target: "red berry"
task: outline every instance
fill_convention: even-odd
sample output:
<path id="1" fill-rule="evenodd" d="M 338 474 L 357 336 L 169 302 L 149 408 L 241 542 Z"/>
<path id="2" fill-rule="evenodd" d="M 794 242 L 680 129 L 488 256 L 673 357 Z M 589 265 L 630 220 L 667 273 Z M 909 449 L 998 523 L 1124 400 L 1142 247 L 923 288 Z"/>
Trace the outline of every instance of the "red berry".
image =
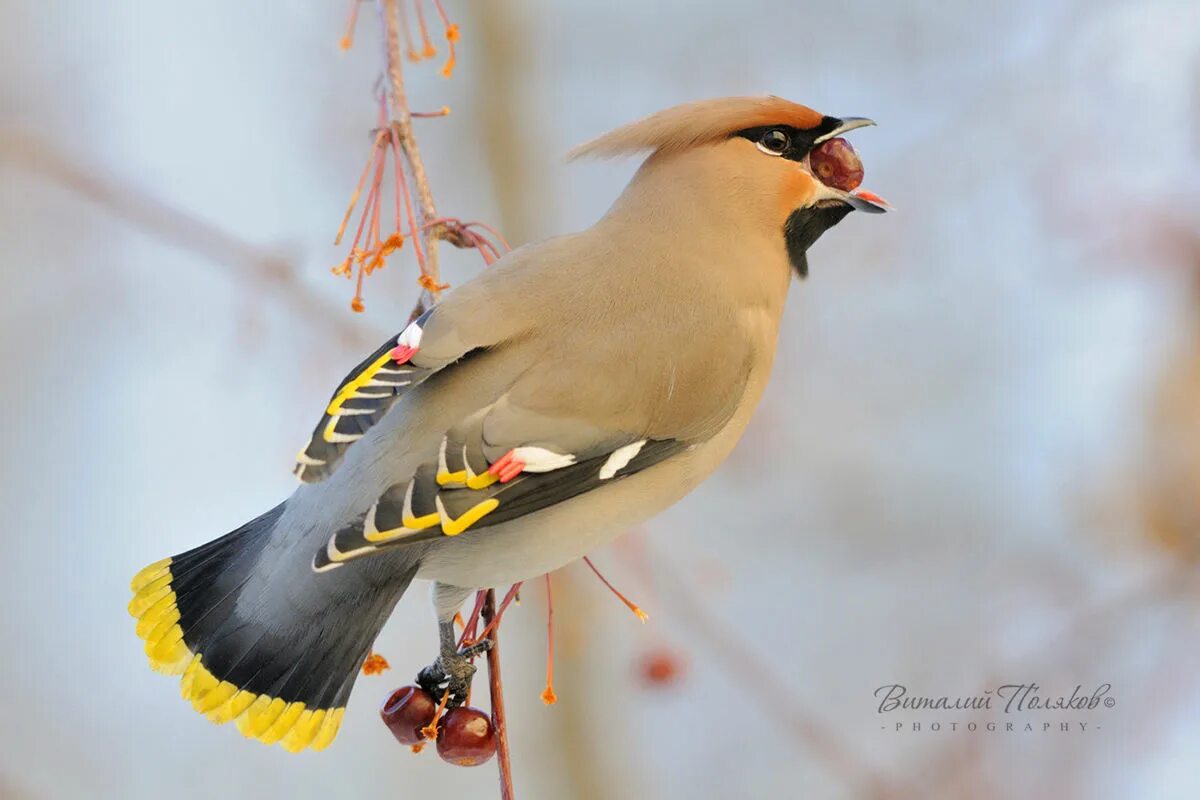
<path id="1" fill-rule="evenodd" d="M 437 750 L 440 757 L 448 763 L 463 766 L 476 766 L 487 762 L 494 754 L 496 750 L 495 731 L 489 715 L 477 708 L 467 707 L 460 707 L 449 710 L 438 722 Z"/>
<path id="2" fill-rule="evenodd" d="M 380 710 L 381 717 L 398 741 L 406 745 L 416 745 L 422 743 L 424 739 L 421 729 L 433 721 L 438 705 L 426 691 L 417 686 L 406 686 L 398 689 L 386 700 Z"/>
<path id="3" fill-rule="evenodd" d="M 649 653 L 644 657 L 640 666 L 641 675 L 646 684 L 656 687 L 667 686 L 677 681 L 681 676 L 683 665 L 681 659 L 669 650 L 662 649 Z"/>
<path id="4" fill-rule="evenodd" d="M 813 174 L 825 185 L 848 192 L 856 188 L 861 184 L 864 174 L 862 164 L 851 145 L 844 138 L 834 138 L 821 143 L 810 151 L 809 162 Z"/>

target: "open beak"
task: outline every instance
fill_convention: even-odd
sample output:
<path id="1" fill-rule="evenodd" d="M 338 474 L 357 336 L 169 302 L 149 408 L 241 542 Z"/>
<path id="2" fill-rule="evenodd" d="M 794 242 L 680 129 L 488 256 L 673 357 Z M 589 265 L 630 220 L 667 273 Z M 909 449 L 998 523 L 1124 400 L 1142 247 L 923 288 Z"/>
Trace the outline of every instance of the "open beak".
<path id="1" fill-rule="evenodd" d="M 872 214 L 885 213 L 893 208 L 886 201 L 875 193 L 858 188 L 848 192 L 840 192 L 841 200 L 856 210 Z M 814 147 L 826 141 L 840 136 L 852 130 L 876 125 L 874 121 L 867 118 L 847 117 L 836 120 L 837 126 L 814 140 Z"/>

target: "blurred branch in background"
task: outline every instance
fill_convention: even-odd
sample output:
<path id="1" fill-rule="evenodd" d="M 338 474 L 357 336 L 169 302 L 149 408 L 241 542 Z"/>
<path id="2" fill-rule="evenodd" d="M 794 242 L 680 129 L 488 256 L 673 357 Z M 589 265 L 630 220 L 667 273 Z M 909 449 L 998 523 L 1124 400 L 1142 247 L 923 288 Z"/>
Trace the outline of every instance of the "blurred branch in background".
<path id="1" fill-rule="evenodd" d="M 84 164 L 84 160 L 61 151 L 45 139 L 11 129 L 0 133 L 0 160 L 39 175 L 80 197 L 85 198 L 137 228 L 173 246 L 188 250 L 226 269 L 240 286 L 248 278 L 258 283 L 263 297 L 277 297 L 291 306 L 298 319 L 324 320 L 332 332 L 348 345 L 363 346 L 377 338 L 377 334 L 334 311 L 324 299 L 300 280 L 291 261 L 264 247 L 243 240 L 230 233 L 162 200 L 152 192 L 131 186 L 118 177 Z"/>
<path id="2" fill-rule="evenodd" d="M 1196 219 L 1190 225 L 1176 216 L 1163 214 L 1161 226 L 1149 229 L 1149 251 L 1181 267 L 1190 290 L 1185 297 L 1183 334 L 1162 369 L 1152 406 L 1144 471 L 1139 476 L 1141 502 L 1148 534 L 1171 554 L 1193 566 L 1200 562 L 1200 234 Z"/>
<path id="3" fill-rule="evenodd" d="M 912 789 L 881 773 L 829 726 L 821 721 L 796 698 L 792 683 L 783 674 L 783 664 L 759 657 L 756 644 L 725 623 L 704 603 L 690 582 L 676 570 L 670 559 L 660 556 L 644 541 L 640 541 L 634 563 L 639 563 L 643 583 L 660 583 L 656 596 L 666 607 L 667 613 L 687 626 L 694 633 L 691 638 L 706 659 L 725 672 L 731 684 L 744 692 L 746 700 L 757 707 L 764 720 L 791 736 L 815 762 L 864 800 L 897 800 L 919 796 Z"/>

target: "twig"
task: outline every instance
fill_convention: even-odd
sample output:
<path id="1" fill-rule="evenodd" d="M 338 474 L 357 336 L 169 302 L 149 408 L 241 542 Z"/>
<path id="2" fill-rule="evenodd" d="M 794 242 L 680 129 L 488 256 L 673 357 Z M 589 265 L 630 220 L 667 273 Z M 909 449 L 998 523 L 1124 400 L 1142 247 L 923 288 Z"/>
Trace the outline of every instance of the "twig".
<path id="1" fill-rule="evenodd" d="M 491 644 L 487 654 L 492 720 L 496 731 L 497 747 L 497 758 L 500 778 L 501 800 L 513 800 L 514 795 L 510 757 L 507 734 L 505 710 L 502 690 L 498 636 L 498 626 L 491 626 L 487 637 Z M 489 625 L 496 613 L 494 589 L 487 589 L 481 613 L 484 623 Z"/>
<path id="2" fill-rule="evenodd" d="M 487 638 L 490 631 L 498 626 L 504 613 L 510 604 L 518 595 L 523 582 L 519 582 L 512 585 L 502 600 L 498 610 L 490 622 L 485 619 L 485 627 L 483 631 L 476 640 Z"/>
<path id="3" fill-rule="evenodd" d="M 391 98 L 392 130 L 407 163 L 415 187 L 423 223 L 437 218 L 436 208 L 417 142 L 412 130 L 412 118 L 403 81 L 399 0 L 380 0 L 380 11 L 386 33 L 385 40 L 387 72 Z M 436 243 L 442 236 L 442 227 L 434 225 L 425 229 L 423 234 L 425 263 L 422 271 L 430 280 L 424 285 L 430 304 L 436 303 L 440 294 L 440 273 Z"/>
<path id="4" fill-rule="evenodd" d="M 607 579 L 599 570 L 588 556 L 583 556 L 583 560 L 601 582 L 619 599 L 624 603 L 629 610 L 635 614 L 643 624 L 649 619 L 649 615 L 645 612 L 636 604 L 631 601 L 610 582 Z"/>
<path id="5" fill-rule="evenodd" d="M 542 696 L 543 701 L 547 706 L 557 703 L 557 697 L 553 687 L 554 639 L 554 616 L 553 591 L 551 573 L 544 574 L 547 609 L 547 657 L 546 684 Z"/>

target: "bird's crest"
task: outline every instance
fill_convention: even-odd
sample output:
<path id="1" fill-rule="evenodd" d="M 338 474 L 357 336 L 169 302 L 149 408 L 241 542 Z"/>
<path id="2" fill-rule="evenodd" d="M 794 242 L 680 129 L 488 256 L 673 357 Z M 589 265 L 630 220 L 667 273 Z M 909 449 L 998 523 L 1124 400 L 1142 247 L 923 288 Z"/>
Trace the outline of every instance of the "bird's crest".
<path id="1" fill-rule="evenodd" d="M 786 125 L 802 129 L 810 129 L 822 123 L 823 115 L 809 108 L 775 96 L 719 98 L 677 105 L 623 126 L 574 148 L 567 154 L 570 159 L 585 157 L 613 157 L 649 151 L 676 152 L 723 139 L 740 130 L 765 125 Z"/>

